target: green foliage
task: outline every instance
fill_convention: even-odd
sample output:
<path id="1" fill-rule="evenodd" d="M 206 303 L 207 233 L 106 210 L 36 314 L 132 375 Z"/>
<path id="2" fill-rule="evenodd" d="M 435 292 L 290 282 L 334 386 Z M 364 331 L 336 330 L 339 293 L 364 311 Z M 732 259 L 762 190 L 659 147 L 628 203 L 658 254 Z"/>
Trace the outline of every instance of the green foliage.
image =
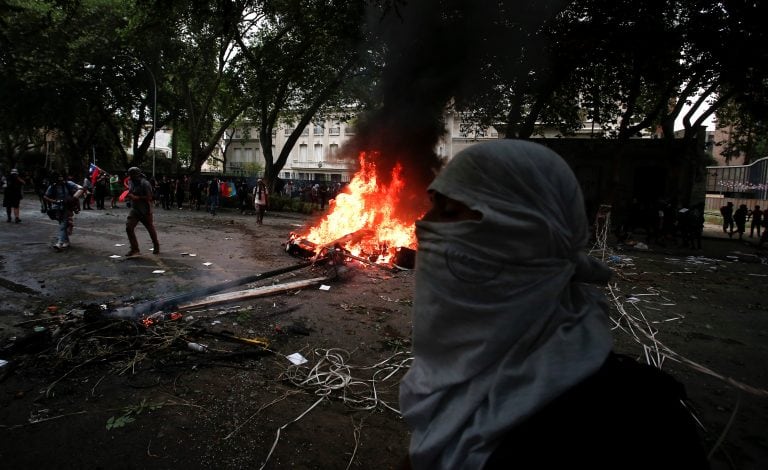
<path id="1" fill-rule="evenodd" d="M 149 403 L 146 399 L 142 399 L 142 401 L 135 405 L 123 408 L 123 414 L 118 416 L 113 416 L 108 419 L 106 425 L 106 430 L 111 430 L 123 427 L 135 421 L 137 416 L 146 411 L 153 411 L 163 407 L 165 403 Z"/>

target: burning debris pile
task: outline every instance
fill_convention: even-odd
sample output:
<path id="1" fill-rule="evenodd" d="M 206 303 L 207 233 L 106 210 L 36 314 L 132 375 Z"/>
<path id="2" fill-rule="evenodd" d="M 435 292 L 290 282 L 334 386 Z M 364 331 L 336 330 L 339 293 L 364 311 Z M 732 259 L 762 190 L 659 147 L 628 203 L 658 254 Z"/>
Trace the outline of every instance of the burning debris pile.
<path id="1" fill-rule="evenodd" d="M 395 266 L 406 269 L 413 269 L 413 255 L 416 245 L 414 222 L 420 215 L 417 210 L 403 210 L 401 198 L 405 193 L 405 181 L 401 178 L 402 166 L 396 165 L 391 171 L 389 184 L 379 183 L 376 173 L 375 155 L 360 154 L 360 168 L 350 183 L 347 189 L 330 202 L 329 213 L 316 225 L 303 234 L 291 233 L 286 244 L 286 251 L 291 255 L 314 259 L 340 252 L 346 257 L 366 263 Z"/>

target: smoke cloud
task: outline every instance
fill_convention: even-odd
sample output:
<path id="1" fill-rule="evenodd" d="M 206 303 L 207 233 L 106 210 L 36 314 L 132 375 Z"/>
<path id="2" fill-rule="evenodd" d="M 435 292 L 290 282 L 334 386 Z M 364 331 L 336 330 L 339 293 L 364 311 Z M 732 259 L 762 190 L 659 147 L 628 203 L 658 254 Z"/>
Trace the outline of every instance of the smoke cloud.
<path id="1" fill-rule="evenodd" d="M 343 150 L 346 155 L 353 157 L 362 152 L 378 151 L 376 162 L 379 181 L 388 182 L 393 167 L 400 162 L 408 190 L 401 201 L 402 209 L 419 207 L 426 200 L 424 192 L 443 162 L 434 151 L 439 139 L 445 131 L 444 110 L 450 101 L 463 87 L 471 86 L 472 76 L 482 68 L 487 69 L 494 56 L 523 45 L 506 43 L 513 29 L 518 40 L 522 40 L 530 30 L 543 22 L 560 2 L 534 1 L 516 2 L 440 0 L 414 0 L 406 3 L 393 0 L 392 7 L 383 17 L 372 15 L 371 25 L 386 45 L 385 67 L 377 93 L 379 107 L 364 114 L 359 119 L 355 135 Z M 512 13 L 516 9 L 526 13 Z"/>

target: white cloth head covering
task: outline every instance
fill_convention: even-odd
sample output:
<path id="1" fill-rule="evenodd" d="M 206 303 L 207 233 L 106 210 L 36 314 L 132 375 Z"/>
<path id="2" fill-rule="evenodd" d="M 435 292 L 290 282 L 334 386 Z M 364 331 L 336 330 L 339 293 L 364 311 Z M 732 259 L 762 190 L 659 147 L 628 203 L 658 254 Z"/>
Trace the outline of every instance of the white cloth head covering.
<path id="1" fill-rule="evenodd" d="M 588 227 L 580 186 L 568 165 L 554 152 L 543 146 L 525 141 L 503 140 L 474 145 L 457 154 L 436 178 L 429 188 L 482 213 L 482 219 L 453 222 L 417 222 L 416 290 L 413 313 L 413 364 L 400 386 L 400 408 L 412 431 L 410 454 L 414 469 L 480 469 L 506 431 L 526 419 L 558 396 L 599 369 L 612 348 L 607 312 L 608 306 L 600 291 L 581 282 L 606 282 L 610 276 L 609 269 L 583 252 L 588 240 Z"/>

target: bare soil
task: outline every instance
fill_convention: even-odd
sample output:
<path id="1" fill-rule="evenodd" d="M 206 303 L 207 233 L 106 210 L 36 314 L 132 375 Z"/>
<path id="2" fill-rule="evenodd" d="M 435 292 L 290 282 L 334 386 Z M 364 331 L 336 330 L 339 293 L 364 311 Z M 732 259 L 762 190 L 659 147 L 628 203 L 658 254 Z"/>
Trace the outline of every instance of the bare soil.
<path id="1" fill-rule="evenodd" d="M 0 459 L 3 468 L 224 468 L 397 468 L 407 450 L 408 430 L 397 412 L 397 385 L 408 363 L 413 275 L 411 271 L 368 266 L 352 260 L 341 271 L 327 264 L 300 269 L 237 287 L 243 289 L 338 274 L 337 278 L 303 288 L 181 312 L 179 320 L 167 318 L 147 328 L 136 321 L 110 319 L 105 312 L 196 292 L 302 262 L 283 250 L 289 234 L 313 223 L 317 217 L 268 212 L 263 226 L 256 225 L 254 216 L 225 209 L 213 216 L 202 211 L 156 211 L 162 253 L 151 255 L 149 238 L 141 226 L 137 229 L 144 254 L 134 259 L 112 258 L 127 251 L 124 223 L 127 209 L 83 211 L 77 216 L 71 249 L 58 254 L 49 247 L 56 228 L 31 198 L 23 201 L 22 224 L 0 224 L 0 359 L 11 361 L 0 369 Z M 618 274 L 606 292 L 614 301 L 616 350 L 657 361 L 660 348 L 669 348 L 661 366 L 685 384 L 694 405 L 715 469 L 759 469 L 768 467 L 768 392 L 768 301 L 764 287 L 768 272 L 762 252 L 750 244 L 726 237 L 710 226 L 701 251 L 653 245 L 647 251 L 609 242 L 604 257 Z M 296 368 L 286 356 L 300 352 L 309 362 Z M 267 339 L 268 349 L 230 337 Z M 205 353 L 188 349 L 189 341 L 207 346 Z M 620 316 L 620 308 L 633 317 L 637 325 Z"/>

